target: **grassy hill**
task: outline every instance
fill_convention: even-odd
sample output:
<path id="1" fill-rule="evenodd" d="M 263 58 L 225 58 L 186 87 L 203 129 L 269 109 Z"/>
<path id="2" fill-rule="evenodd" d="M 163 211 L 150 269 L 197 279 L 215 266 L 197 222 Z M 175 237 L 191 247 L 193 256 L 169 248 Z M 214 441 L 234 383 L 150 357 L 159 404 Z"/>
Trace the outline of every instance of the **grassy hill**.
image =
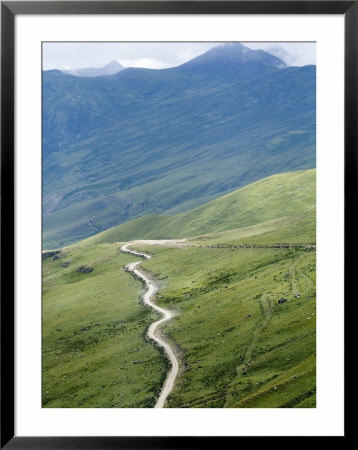
<path id="1" fill-rule="evenodd" d="M 242 249 L 207 247 L 190 247 L 178 249 L 147 246 L 142 246 L 143 250 L 152 253 L 153 259 L 142 262 L 142 267 L 154 275 L 161 287 L 156 300 L 159 305 L 176 310 L 179 314 L 163 330 L 176 347 L 181 360 L 181 373 L 174 390 L 168 399 L 168 406 L 178 408 L 247 407 L 315 407 L 315 250 L 251 248 Z"/>
<path id="2" fill-rule="evenodd" d="M 43 230 L 44 248 L 54 248 L 72 243 L 134 218 L 150 214 L 173 214 L 187 211 L 271 174 L 315 167 L 315 88 L 315 66 L 288 67 L 280 60 L 262 51 L 254 51 L 238 44 L 215 48 L 181 66 L 165 70 L 125 69 L 114 75 L 92 78 L 81 78 L 55 71 L 44 71 L 43 76 Z"/>
<path id="3" fill-rule="evenodd" d="M 156 280 L 160 288 L 154 301 L 179 313 L 162 330 L 171 341 L 180 359 L 180 375 L 168 400 L 167 407 L 243 407 L 247 408 L 262 407 L 314 408 L 316 403 L 315 340 L 316 319 L 315 284 L 316 251 L 314 247 L 268 248 L 271 243 L 315 244 L 315 170 L 271 177 L 226 196 L 199 209 L 200 215 L 195 214 L 181 224 L 195 230 L 194 218 L 207 218 L 220 211 L 223 224 L 243 227 L 193 236 L 188 243 L 199 245 L 176 248 L 142 245 L 142 249 L 153 255 L 152 259 L 142 262 L 141 266 Z M 43 407 L 153 407 L 167 370 L 167 362 L 161 351 L 146 339 L 146 329 L 158 316 L 141 303 L 142 285 L 123 269 L 126 264 L 139 259 L 119 252 L 118 232 L 121 227 L 43 256 Z M 258 248 L 238 248 L 237 243 L 260 244 Z M 220 219 L 217 213 L 215 227 L 220 228 Z M 236 210 L 244 214 L 232 216 Z"/>
<path id="4" fill-rule="evenodd" d="M 74 247 L 63 249 L 58 255 L 43 260 L 43 309 L 42 322 L 43 349 L 42 368 L 43 372 L 42 399 L 42 407 L 151 407 L 154 403 L 166 374 L 167 362 L 151 343 L 144 339 L 144 331 L 157 317 L 152 311 L 143 307 L 139 302 L 140 285 L 123 270 L 123 266 L 132 260 L 126 255 L 119 252 L 117 245 L 103 245 L 90 247 L 85 250 Z M 82 266 L 90 267 L 94 270 L 89 273 L 81 273 L 76 270 Z"/>
<path id="5" fill-rule="evenodd" d="M 260 224 L 259 233 L 280 229 L 281 233 L 280 241 L 284 243 L 286 231 L 286 239 L 291 239 L 293 234 L 307 242 L 315 242 L 314 230 L 315 210 L 315 185 L 316 169 L 307 170 L 276 175 L 263 179 L 190 211 L 170 216 L 148 215 L 110 229 L 86 240 L 82 243 L 110 243 L 135 239 L 180 238 L 253 226 Z M 294 233 L 293 226 L 298 221 L 299 233 Z M 313 231 L 309 236 L 304 234 L 304 230 Z M 256 233 L 252 230 L 247 235 Z M 281 219 L 279 225 L 277 219 Z M 226 241 L 229 236 L 225 236 Z"/>

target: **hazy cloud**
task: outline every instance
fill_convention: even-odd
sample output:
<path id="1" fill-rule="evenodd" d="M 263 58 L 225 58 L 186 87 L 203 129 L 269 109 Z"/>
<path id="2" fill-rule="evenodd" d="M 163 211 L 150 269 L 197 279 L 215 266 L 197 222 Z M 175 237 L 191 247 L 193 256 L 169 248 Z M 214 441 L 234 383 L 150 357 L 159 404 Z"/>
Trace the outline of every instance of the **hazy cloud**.
<path id="1" fill-rule="evenodd" d="M 255 43 L 252 42 L 248 43 L 242 43 L 252 49 L 262 49 L 268 52 L 273 54 L 286 62 L 287 64 L 292 65 L 301 66 L 311 64 L 316 64 L 316 46 L 315 42 L 277 42 Z"/>

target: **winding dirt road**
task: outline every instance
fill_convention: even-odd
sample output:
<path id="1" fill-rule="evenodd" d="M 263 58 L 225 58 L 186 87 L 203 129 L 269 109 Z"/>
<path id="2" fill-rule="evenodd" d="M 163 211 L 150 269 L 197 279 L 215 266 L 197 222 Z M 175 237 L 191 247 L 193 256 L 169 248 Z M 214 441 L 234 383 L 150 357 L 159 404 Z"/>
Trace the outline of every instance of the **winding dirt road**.
<path id="1" fill-rule="evenodd" d="M 138 267 L 142 262 L 138 261 L 128 264 L 126 267 L 128 271 L 132 273 L 145 282 L 147 289 L 143 298 L 144 303 L 148 305 L 155 310 L 164 316 L 151 324 L 147 333 L 148 337 L 158 343 L 164 350 L 171 364 L 171 368 L 168 373 L 160 394 L 154 408 L 163 408 L 167 398 L 173 389 L 176 377 L 177 377 L 179 369 L 179 364 L 174 352 L 169 343 L 165 342 L 158 332 L 161 325 L 174 317 L 174 313 L 157 305 L 150 300 L 158 290 L 158 286 L 151 281 Z M 147 259 L 152 258 L 149 254 L 130 249 L 129 248 L 130 245 L 139 244 L 158 244 L 165 245 L 169 244 L 180 246 L 182 241 L 167 241 L 163 240 L 153 241 L 143 241 L 145 240 L 129 242 L 121 247 L 122 252 L 127 253 Z"/>

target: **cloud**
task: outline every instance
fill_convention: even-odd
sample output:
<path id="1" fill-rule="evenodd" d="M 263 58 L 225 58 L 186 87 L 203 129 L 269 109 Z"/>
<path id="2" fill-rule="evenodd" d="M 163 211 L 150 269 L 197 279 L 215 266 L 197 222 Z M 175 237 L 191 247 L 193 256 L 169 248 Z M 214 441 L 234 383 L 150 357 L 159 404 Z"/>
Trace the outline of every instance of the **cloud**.
<path id="1" fill-rule="evenodd" d="M 159 69 L 166 68 L 167 66 L 165 62 L 157 59 L 151 58 L 141 58 L 136 60 L 128 59 L 123 59 L 119 62 L 125 67 L 138 67 L 142 68 Z"/>
<path id="2" fill-rule="evenodd" d="M 263 43 L 250 42 L 246 43 L 242 43 L 252 49 L 262 49 L 278 57 L 288 64 L 291 65 L 300 66 L 312 64 L 316 64 L 316 46 L 315 42 L 267 42 Z"/>

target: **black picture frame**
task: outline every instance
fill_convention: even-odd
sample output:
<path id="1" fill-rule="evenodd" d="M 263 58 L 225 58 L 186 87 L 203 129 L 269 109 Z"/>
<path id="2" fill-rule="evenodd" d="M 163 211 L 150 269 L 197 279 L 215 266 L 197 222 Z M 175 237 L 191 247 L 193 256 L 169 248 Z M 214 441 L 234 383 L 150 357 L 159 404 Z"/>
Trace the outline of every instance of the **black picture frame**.
<path id="1" fill-rule="evenodd" d="M 352 220 L 353 210 L 357 204 L 358 110 L 358 0 L 350 1 L 325 0 L 319 1 L 214 1 L 134 1 L 1 1 L 1 191 L 2 195 L 1 210 L 2 223 L 1 228 L 1 436 L 0 447 L 8 449 L 116 449 L 156 449 L 203 448 L 209 445 L 218 446 L 237 446 L 236 437 L 85 437 L 32 437 L 14 436 L 14 419 L 15 415 L 14 400 L 14 252 L 14 113 L 14 26 L 15 16 L 19 14 L 226 14 L 344 14 L 345 22 L 345 230 L 345 297 L 347 298 L 355 267 L 349 263 L 356 249 L 356 223 Z"/>

